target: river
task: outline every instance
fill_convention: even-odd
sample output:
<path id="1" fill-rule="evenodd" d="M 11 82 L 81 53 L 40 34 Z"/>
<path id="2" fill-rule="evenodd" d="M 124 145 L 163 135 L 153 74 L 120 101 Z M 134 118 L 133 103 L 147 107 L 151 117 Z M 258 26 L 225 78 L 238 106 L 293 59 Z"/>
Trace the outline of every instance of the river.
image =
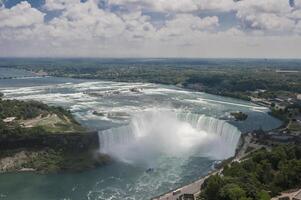
<path id="1" fill-rule="evenodd" d="M 130 83 L 50 77 L 36 77 L 27 75 L 27 77 L 0 80 L 0 92 L 5 93 L 5 98 L 25 100 L 31 99 L 38 100 L 51 105 L 58 105 L 69 109 L 82 125 L 99 132 L 100 149 L 96 150 L 108 154 L 114 158 L 114 162 L 105 166 L 79 173 L 65 173 L 41 175 L 33 173 L 9 173 L 0 175 L 0 199 L 46 200 L 63 199 L 81 200 L 85 199 L 92 200 L 144 200 L 191 182 L 199 177 L 207 174 L 212 168 L 214 163 L 233 155 L 241 133 L 260 128 L 267 130 L 278 127 L 282 122 L 268 115 L 268 109 L 245 101 L 202 93 L 184 90 L 174 86 L 170 86 L 146 83 Z M 236 121 L 231 117 L 230 112 L 241 111 L 249 115 L 246 121 Z"/>

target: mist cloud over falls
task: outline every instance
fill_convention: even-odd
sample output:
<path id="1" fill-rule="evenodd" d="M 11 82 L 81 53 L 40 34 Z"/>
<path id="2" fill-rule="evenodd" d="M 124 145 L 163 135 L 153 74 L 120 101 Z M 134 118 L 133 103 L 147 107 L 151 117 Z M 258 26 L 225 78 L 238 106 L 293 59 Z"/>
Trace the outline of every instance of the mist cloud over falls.
<path id="1" fill-rule="evenodd" d="M 154 110 L 142 112 L 134 116 L 128 125 L 99 132 L 100 150 L 102 153 L 106 153 L 119 160 L 130 163 L 140 163 L 149 165 L 153 165 L 159 157 L 163 156 L 172 157 L 187 158 L 191 156 L 199 156 L 210 157 L 214 159 L 223 159 L 233 155 L 241 133 L 233 126 L 224 121 L 200 115 L 195 114 L 153 109 Z"/>

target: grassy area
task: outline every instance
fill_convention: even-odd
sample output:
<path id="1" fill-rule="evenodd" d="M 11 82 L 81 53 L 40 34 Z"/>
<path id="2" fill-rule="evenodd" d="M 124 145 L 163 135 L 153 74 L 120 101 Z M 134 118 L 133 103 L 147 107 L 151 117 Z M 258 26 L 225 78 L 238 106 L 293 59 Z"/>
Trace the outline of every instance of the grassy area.
<path id="1" fill-rule="evenodd" d="M 1 95 L 0 94 L 0 134 L 9 134 L 11 135 L 16 134 L 23 135 L 21 134 L 27 135 L 39 133 L 39 134 L 44 133 L 44 134 L 51 133 L 62 133 L 79 132 L 83 132 L 86 130 L 75 120 L 70 112 L 60 107 L 49 106 L 40 102 L 32 101 L 5 100 L 1 99 Z M 5 122 L 8 118 L 12 118 L 9 122 Z"/>
<path id="2" fill-rule="evenodd" d="M 65 116 L 59 116 L 56 114 L 49 114 L 49 115 L 42 117 L 44 116 L 39 116 L 35 118 L 27 120 L 22 120 L 18 122 L 28 128 L 33 127 L 43 127 L 47 132 L 54 133 L 59 133 L 76 132 L 80 132 L 85 131 L 85 129 L 77 123 L 75 123 Z"/>

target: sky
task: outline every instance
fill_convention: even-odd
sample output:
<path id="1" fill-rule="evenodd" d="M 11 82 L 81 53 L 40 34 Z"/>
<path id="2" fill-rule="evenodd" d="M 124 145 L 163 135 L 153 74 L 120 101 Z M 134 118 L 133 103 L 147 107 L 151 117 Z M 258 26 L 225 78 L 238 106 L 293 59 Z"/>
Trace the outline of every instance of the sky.
<path id="1" fill-rule="evenodd" d="M 14 0 L 0 0 L 0 57 L 136 57 L 156 57 L 231 58 L 301 58 L 301 0 L 30 0 L 26 1 Z"/>

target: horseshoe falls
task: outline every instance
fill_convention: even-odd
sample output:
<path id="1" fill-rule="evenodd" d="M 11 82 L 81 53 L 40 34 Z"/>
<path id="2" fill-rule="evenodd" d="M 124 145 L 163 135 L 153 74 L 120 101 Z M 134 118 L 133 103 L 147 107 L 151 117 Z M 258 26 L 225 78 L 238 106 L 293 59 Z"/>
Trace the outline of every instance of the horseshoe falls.
<path id="1" fill-rule="evenodd" d="M 203 115 L 188 113 L 180 113 L 157 109 L 137 114 L 128 125 L 103 131 L 99 131 L 100 152 L 110 155 L 122 161 L 132 163 L 138 162 L 147 163 L 152 167 L 149 162 L 150 160 L 154 161 L 160 155 L 167 155 L 175 157 L 186 157 L 192 154 L 196 154 L 220 160 L 233 156 L 240 137 L 241 133 L 236 127 L 224 121 Z"/>
<path id="2" fill-rule="evenodd" d="M 80 173 L 64 173 L 43 175 L 31 173 L 17 173 L 3 174 L 0 178 L 0 195 L 12 199 L 51 200 L 55 199 L 90 200 L 145 200 L 188 183 L 202 176 L 207 175 L 217 161 L 233 156 L 241 134 L 248 131 L 260 128 L 271 129 L 280 125 L 279 121 L 267 114 L 268 109 L 245 101 L 185 90 L 176 87 L 145 83 L 129 83 L 50 77 L 34 78 L 22 79 L 6 79 L 0 80 L 0 92 L 4 93 L 6 98 L 24 100 L 37 100 L 52 105 L 62 106 L 70 110 L 77 120 L 84 126 L 98 132 L 100 146 L 96 151 L 110 155 L 113 160 L 110 164 Z M 247 120 L 239 122 L 234 120 L 229 113 L 238 111 L 248 114 Z M 147 172 L 149 168 L 153 169 L 151 173 Z"/>

